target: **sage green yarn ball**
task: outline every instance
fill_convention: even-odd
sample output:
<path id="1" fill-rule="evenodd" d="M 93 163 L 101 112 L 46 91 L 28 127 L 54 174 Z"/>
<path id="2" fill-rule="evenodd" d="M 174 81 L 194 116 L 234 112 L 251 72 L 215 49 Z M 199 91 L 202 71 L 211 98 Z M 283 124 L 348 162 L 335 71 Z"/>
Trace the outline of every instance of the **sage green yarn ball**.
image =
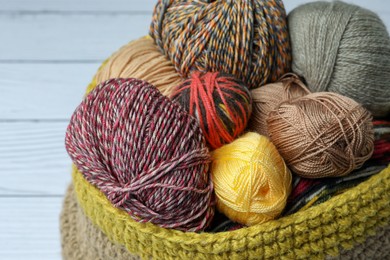
<path id="1" fill-rule="evenodd" d="M 292 68 L 294 72 L 304 77 L 310 90 L 314 92 L 326 91 L 335 92 L 349 97 L 360 103 L 370 111 L 374 117 L 384 117 L 390 114 L 390 39 L 389 34 L 384 24 L 376 14 L 358 6 L 337 1 L 338 2 L 313 2 L 295 8 L 288 16 L 288 23 L 291 40 L 293 61 Z"/>

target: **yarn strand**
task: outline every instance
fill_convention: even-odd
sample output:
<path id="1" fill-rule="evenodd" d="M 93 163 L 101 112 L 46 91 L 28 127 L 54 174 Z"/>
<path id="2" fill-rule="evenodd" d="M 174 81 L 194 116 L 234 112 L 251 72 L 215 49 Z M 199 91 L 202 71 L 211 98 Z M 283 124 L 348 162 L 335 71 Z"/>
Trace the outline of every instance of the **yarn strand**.
<path id="1" fill-rule="evenodd" d="M 263 1 L 221 0 L 206 2 L 202 1 L 178 0 L 167 1 L 159 0 L 154 8 L 153 20 L 150 27 L 150 34 L 159 48 L 171 61 L 182 77 L 188 77 L 192 71 L 211 72 L 220 72 L 234 75 L 251 88 L 256 88 L 270 81 L 275 81 L 282 75 L 290 70 L 291 54 L 286 22 L 286 16 L 282 0 Z"/>
<path id="2" fill-rule="evenodd" d="M 199 231 L 207 227 L 213 217 L 213 186 L 209 173 L 210 156 L 203 136 L 196 120 L 189 115 L 179 106 L 171 102 L 155 88 L 147 83 L 136 79 L 111 79 L 97 86 L 84 100 L 76 110 L 67 129 L 66 140 L 66 148 L 73 161 L 89 182 L 99 188 L 115 206 L 124 210 L 134 219 L 141 222 L 152 222 L 163 227 L 189 231 Z"/>

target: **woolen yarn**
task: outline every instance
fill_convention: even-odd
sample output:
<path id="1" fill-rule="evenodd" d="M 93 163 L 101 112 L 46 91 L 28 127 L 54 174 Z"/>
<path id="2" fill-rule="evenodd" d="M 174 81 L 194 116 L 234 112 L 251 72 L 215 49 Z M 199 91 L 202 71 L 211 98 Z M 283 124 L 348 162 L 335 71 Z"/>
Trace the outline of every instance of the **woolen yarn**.
<path id="1" fill-rule="evenodd" d="M 286 100 L 297 98 L 305 95 L 311 93 L 296 74 L 291 73 L 287 73 L 277 82 L 267 84 L 259 88 L 251 90 L 253 105 L 252 115 L 249 123 L 249 127 L 251 130 L 268 137 L 267 122 L 266 122 L 268 115 L 277 105 Z"/>
<path id="2" fill-rule="evenodd" d="M 146 81 L 154 86 L 162 92 L 166 96 L 170 95 L 173 88 L 182 82 L 180 75 L 176 71 L 172 63 L 162 54 L 149 36 L 146 36 L 132 41 L 121 48 L 112 55 L 95 75 L 96 83 L 100 83 L 112 78 L 135 78 Z"/>
<path id="3" fill-rule="evenodd" d="M 251 88 L 255 88 L 271 81 L 275 81 L 285 73 L 290 71 L 291 53 L 284 6 L 282 0 L 256 0 L 252 1 L 240 0 L 224 0 L 208 1 L 176 0 L 167 1 L 159 0 L 156 4 L 150 29 L 150 34 L 160 49 L 171 61 L 183 77 L 188 77 L 192 70 L 219 72 L 231 74 L 235 76 Z"/>
<path id="4" fill-rule="evenodd" d="M 180 106 L 172 102 L 154 87 L 146 82 L 135 79 L 111 79 L 99 85 L 89 93 L 78 107 L 72 117 L 66 133 L 66 149 L 77 168 L 89 182 L 103 192 L 113 205 L 126 211 L 135 220 L 141 222 L 151 222 L 165 228 L 173 228 L 186 231 L 198 231 L 207 227 L 213 216 L 213 186 L 209 174 L 209 166 L 210 156 L 197 121 L 183 110 Z"/>
<path id="5" fill-rule="evenodd" d="M 211 170 L 217 199 L 217 206 L 218 210 L 234 221 L 249 226 L 266 222 L 277 217 L 281 213 L 285 206 L 291 189 L 291 180 L 292 176 L 283 159 L 279 154 L 276 148 L 268 138 L 253 132 L 248 132 L 231 143 L 223 146 L 212 152 L 212 166 Z"/>
<path id="6" fill-rule="evenodd" d="M 294 176 L 293 181 L 293 187 L 283 215 L 288 215 L 294 213 L 299 210 L 304 210 L 315 205 L 322 203 L 333 197 L 337 196 L 358 185 L 374 175 L 378 174 L 390 165 L 390 121 L 382 120 L 373 120 L 374 142 L 374 148 L 372 156 L 360 168 L 355 170 L 347 176 L 332 178 L 310 179 Z"/>
<path id="7" fill-rule="evenodd" d="M 224 144 L 232 142 L 235 139 L 243 132 L 246 127 L 250 117 L 252 109 L 252 99 L 248 88 L 239 80 L 233 76 L 215 72 L 209 72 L 203 73 L 198 71 L 194 71 L 189 79 L 184 82 L 177 87 L 172 95 L 171 99 L 177 102 L 190 114 L 197 118 L 203 133 L 209 146 L 213 149 L 219 148 Z"/>
<path id="8" fill-rule="evenodd" d="M 339 94 L 328 92 L 310 93 L 302 97 L 282 102 L 277 108 L 270 112 L 267 121 L 270 139 L 275 145 L 291 170 L 296 174 L 302 177 L 311 178 L 334 177 L 347 175 L 353 170 L 362 166 L 364 162 L 371 157 L 374 146 L 374 139 L 372 117 L 368 111 L 355 101 Z"/>
<path id="9" fill-rule="evenodd" d="M 389 34 L 384 24 L 376 14 L 358 6 L 338 1 L 332 2 L 319 2 L 315 1 L 298 7 L 288 15 L 288 23 L 291 40 L 293 61 L 292 68 L 294 72 L 304 77 L 310 90 L 314 92 L 325 91 L 335 92 L 351 98 L 370 110 L 374 117 L 383 117 L 390 114 L 390 39 Z"/>

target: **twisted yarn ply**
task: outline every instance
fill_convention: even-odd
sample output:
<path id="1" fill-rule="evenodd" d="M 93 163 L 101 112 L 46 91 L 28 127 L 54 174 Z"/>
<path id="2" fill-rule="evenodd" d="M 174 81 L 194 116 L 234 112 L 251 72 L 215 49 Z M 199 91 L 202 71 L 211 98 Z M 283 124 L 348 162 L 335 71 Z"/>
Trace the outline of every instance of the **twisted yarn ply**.
<path id="1" fill-rule="evenodd" d="M 189 115 L 179 106 L 166 98 L 154 87 L 146 82 L 134 79 L 111 79 L 97 86 L 84 100 L 76 110 L 72 117 L 66 133 L 66 148 L 74 163 L 88 181 L 103 192 L 113 205 L 126 211 L 135 220 L 141 222 L 151 222 L 165 228 L 172 228 L 188 231 L 196 231 L 204 229 L 211 221 L 213 214 L 213 186 L 208 172 L 210 156 L 197 121 Z"/>
<path id="2" fill-rule="evenodd" d="M 388 166 L 390 162 L 390 121 L 378 120 L 373 120 L 374 140 L 374 149 L 371 158 L 364 163 L 362 167 L 354 171 L 349 175 L 336 178 L 310 179 L 298 177 L 296 176 L 293 182 L 293 188 L 286 207 L 284 213 L 286 215 L 294 213 L 299 210 L 303 210 L 315 205 L 322 203 L 333 197 L 338 195 L 363 182 L 373 175 L 378 174 Z"/>
<path id="3" fill-rule="evenodd" d="M 319 92 L 283 102 L 275 109 L 269 113 L 267 121 L 270 138 L 292 171 L 302 177 L 312 178 L 333 177 L 347 175 L 353 170 L 362 166 L 365 161 L 371 157 L 374 145 L 373 127 L 371 114 L 359 104 L 353 100 L 335 93 L 327 92 Z"/>
<path id="4" fill-rule="evenodd" d="M 135 78 L 146 81 L 154 86 L 161 91 L 163 95 L 170 96 L 172 89 L 182 82 L 180 75 L 176 71 L 172 64 L 158 49 L 151 38 L 148 36 L 132 41 L 124 46 L 111 56 L 96 74 L 95 78 L 97 83 L 100 83 L 112 78 Z"/>
<path id="5" fill-rule="evenodd" d="M 378 15 L 370 11 L 357 6 L 337 1 L 329 3 L 316 1 L 296 8 L 288 15 L 288 22 L 291 39 L 293 61 L 292 68 L 294 72 L 304 77 L 310 90 L 314 92 L 325 91 L 335 92 L 351 98 L 370 110 L 374 117 L 383 117 L 390 114 L 390 39 L 388 31 Z"/>
<path id="6" fill-rule="evenodd" d="M 260 134 L 268 137 L 267 123 L 266 122 L 269 113 L 279 104 L 283 101 L 303 96 L 310 93 L 310 92 L 302 82 L 297 75 L 291 73 L 287 73 L 277 82 L 268 84 L 256 89 L 251 90 L 251 93 L 253 101 L 253 109 L 251 118 L 249 124 L 250 129 Z"/>
<path id="7" fill-rule="evenodd" d="M 290 71 L 291 58 L 289 37 L 287 29 L 285 9 L 282 0 L 257 0 L 251 1 L 239 0 L 194 1 L 190 0 L 159 0 L 156 4 L 150 29 L 150 34 L 163 53 L 169 57 L 176 69 L 184 77 L 188 77 L 192 70 L 222 72 L 234 75 L 252 89 L 271 81 L 275 81 L 286 72 Z"/>
<path id="8" fill-rule="evenodd" d="M 291 174 L 274 145 L 265 137 L 253 132 L 248 132 L 231 143 L 223 146 L 212 152 L 212 173 L 217 201 L 217 208 L 232 220 L 245 225 L 253 225 L 265 222 L 274 218 L 280 214 L 284 208 L 291 189 Z"/>
<path id="9" fill-rule="evenodd" d="M 195 117 L 199 120 L 202 131 L 210 148 L 215 149 L 220 147 L 226 143 L 230 143 L 242 133 L 246 127 L 252 110 L 252 98 L 246 86 L 239 80 L 230 75 L 221 74 L 217 72 L 213 73 L 211 72 L 203 73 L 196 71 L 192 73 L 191 78 L 187 80 L 176 89 L 171 98 L 182 106 L 187 112 Z"/>

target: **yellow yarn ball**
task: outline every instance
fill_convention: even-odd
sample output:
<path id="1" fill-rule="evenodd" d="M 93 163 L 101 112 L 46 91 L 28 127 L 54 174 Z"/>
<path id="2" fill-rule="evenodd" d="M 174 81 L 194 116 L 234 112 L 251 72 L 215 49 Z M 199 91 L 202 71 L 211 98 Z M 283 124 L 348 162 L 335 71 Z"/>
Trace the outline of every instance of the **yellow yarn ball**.
<path id="1" fill-rule="evenodd" d="M 285 206 L 289 194 L 291 190 L 291 185 L 292 177 L 290 172 L 275 146 L 266 137 L 253 132 L 249 132 L 234 141 L 215 150 L 212 154 L 213 161 L 211 171 L 213 176 L 214 188 L 217 199 L 217 207 L 219 211 L 223 213 L 232 220 L 248 226 L 265 222 L 275 218 L 281 213 Z"/>

